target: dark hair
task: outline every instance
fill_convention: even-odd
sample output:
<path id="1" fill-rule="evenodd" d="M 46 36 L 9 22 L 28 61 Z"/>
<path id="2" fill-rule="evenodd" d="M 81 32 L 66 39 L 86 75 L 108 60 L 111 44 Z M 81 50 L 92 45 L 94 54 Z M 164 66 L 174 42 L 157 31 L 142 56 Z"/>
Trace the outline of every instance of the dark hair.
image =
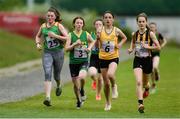
<path id="1" fill-rule="evenodd" d="M 104 15 L 108 13 L 112 15 L 114 19 L 114 14 L 110 11 L 105 11 L 103 15 L 104 18 Z"/>
<path id="2" fill-rule="evenodd" d="M 136 20 L 137 22 L 139 17 L 144 17 L 146 20 L 147 22 L 147 17 L 146 13 L 140 13 L 136 18 Z"/>
<path id="3" fill-rule="evenodd" d="M 144 17 L 147 22 L 147 17 L 146 13 L 142 12 L 144 13 L 140 13 L 136 18 L 137 23 L 138 21 L 139 16 L 140 17 Z M 150 29 L 147 23 L 146 28 L 149 30 Z"/>
<path id="4" fill-rule="evenodd" d="M 83 18 L 79 16 L 78 16 L 74 18 L 72 24 L 73 22 L 73 28 L 74 26 L 74 25 L 77 19 L 81 19 L 83 22 L 83 28 L 85 26 L 85 22 Z"/>
<path id="5" fill-rule="evenodd" d="M 54 13 L 56 17 L 55 21 L 57 22 L 61 22 L 62 20 L 60 17 L 60 13 L 59 12 L 56 8 L 52 7 L 51 6 L 48 10 L 48 12 L 54 12 Z"/>
<path id="6" fill-rule="evenodd" d="M 96 19 L 93 23 L 94 26 L 97 21 L 101 21 L 103 24 L 103 20 L 99 18 L 100 19 Z"/>

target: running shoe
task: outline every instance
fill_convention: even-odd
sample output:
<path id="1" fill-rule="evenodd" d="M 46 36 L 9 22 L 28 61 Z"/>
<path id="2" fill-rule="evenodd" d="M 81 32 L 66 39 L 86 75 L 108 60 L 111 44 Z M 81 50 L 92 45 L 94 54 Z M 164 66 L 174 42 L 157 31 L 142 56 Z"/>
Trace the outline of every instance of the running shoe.
<path id="1" fill-rule="evenodd" d="M 57 87 L 56 90 L 56 96 L 60 96 L 62 92 L 62 88 L 61 87 Z"/>
<path id="2" fill-rule="evenodd" d="M 144 105 L 143 104 L 139 104 L 139 105 L 138 109 L 139 113 L 144 113 Z"/>
<path id="3" fill-rule="evenodd" d="M 154 94 L 156 91 L 156 84 L 154 82 L 151 87 L 150 94 Z"/>
<path id="4" fill-rule="evenodd" d="M 144 91 L 143 95 L 143 99 L 144 98 L 148 97 L 149 93 L 149 91 Z"/>
<path id="5" fill-rule="evenodd" d="M 86 97 L 84 89 L 81 89 L 80 92 L 81 96 L 81 100 L 84 102 L 85 101 L 87 97 Z"/>
<path id="6" fill-rule="evenodd" d="M 96 100 L 99 101 L 101 100 L 101 95 L 96 95 Z"/>
<path id="7" fill-rule="evenodd" d="M 47 106 L 51 106 L 51 104 L 50 100 L 46 99 L 43 101 L 43 104 Z"/>
<path id="8" fill-rule="evenodd" d="M 91 88 L 94 90 L 96 90 L 96 81 L 93 81 L 91 85 Z"/>
<path id="9" fill-rule="evenodd" d="M 81 96 L 81 100 L 84 102 L 87 98 L 87 96 L 85 95 L 83 96 Z"/>
<path id="10" fill-rule="evenodd" d="M 115 84 L 113 88 L 112 86 L 112 98 L 114 99 L 118 98 L 118 94 L 117 85 Z"/>
<path id="11" fill-rule="evenodd" d="M 77 101 L 76 105 L 77 103 L 76 108 L 79 109 L 80 109 L 82 105 L 82 102 L 81 101 Z"/>
<path id="12" fill-rule="evenodd" d="M 111 104 L 106 104 L 104 110 L 106 111 L 110 111 L 111 109 Z"/>

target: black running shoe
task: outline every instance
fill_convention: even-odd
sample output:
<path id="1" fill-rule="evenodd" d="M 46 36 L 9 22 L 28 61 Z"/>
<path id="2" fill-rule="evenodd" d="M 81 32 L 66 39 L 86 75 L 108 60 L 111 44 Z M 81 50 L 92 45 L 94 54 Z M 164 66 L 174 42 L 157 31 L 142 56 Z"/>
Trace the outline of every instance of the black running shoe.
<path id="1" fill-rule="evenodd" d="M 56 90 L 56 96 L 60 96 L 62 92 L 62 91 L 61 87 L 57 87 Z"/>
<path id="2" fill-rule="evenodd" d="M 43 104 L 47 106 L 51 106 L 51 104 L 50 100 L 47 100 L 47 99 L 43 101 Z"/>
<path id="3" fill-rule="evenodd" d="M 84 89 L 81 89 L 80 91 L 82 103 L 83 102 L 86 100 L 87 96 L 86 97 Z"/>
<path id="4" fill-rule="evenodd" d="M 138 108 L 139 113 L 144 113 L 144 105 L 142 104 L 140 104 Z"/>
<path id="5" fill-rule="evenodd" d="M 80 109 L 82 105 L 82 102 L 81 101 L 77 101 L 77 107 L 76 105 L 77 109 Z"/>

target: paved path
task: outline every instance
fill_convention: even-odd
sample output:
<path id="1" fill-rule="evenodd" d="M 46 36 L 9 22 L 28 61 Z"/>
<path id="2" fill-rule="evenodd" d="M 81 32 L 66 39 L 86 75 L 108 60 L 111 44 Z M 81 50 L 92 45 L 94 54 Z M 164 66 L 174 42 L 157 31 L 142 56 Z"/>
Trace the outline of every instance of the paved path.
<path id="1" fill-rule="evenodd" d="M 44 92 L 43 82 L 44 80 L 44 75 L 41 63 L 41 59 L 27 62 L 8 68 L 0 69 L 0 103 L 11 102 L 24 99 L 24 98 L 36 95 L 37 94 Z M 61 77 L 62 81 L 63 84 L 69 81 L 70 81 L 70 77 L 68 65 L 68 61 L 65 61 L 64 63 Z M 55 83 L 53 80 L 53 84 L 55 85 Z"/>
<path id="2" fill-rule="evenodd" d="M 14 101 L 21 100 L 27 97 L 33 96 L 40 93 L 44 92 L 43 82 L 44 80 L 44 76 L 40 58 L 37 60 L 31 61 L 19 64 L 12 67 L 0 69 L 0 103 L 12 102 Z M 67 58 L 66 58 L 64 63 L 61 77 L 62 81 L 63 84 L 68 82 L 71 81 L 70 78 L 70 76 L 68 64 L 69 62 Z M 120 62 L 128 59 L 133 56 L 129 56 L 125 51 L 122 51 L 121 54 Z M 55 82 L 53 82 L 54 84 L 55 86 Z"/>

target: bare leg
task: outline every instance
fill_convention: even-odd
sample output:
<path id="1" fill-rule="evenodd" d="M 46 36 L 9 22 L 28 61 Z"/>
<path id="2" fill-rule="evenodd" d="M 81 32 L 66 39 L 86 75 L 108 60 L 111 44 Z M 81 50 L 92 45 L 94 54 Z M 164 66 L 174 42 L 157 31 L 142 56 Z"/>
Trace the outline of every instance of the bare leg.
<path id="1" fill-rule="evenodd" d="M 100 73 L 98 78 L 97 85 L 97 89 L 96 96 L 96 100 L 101 100 L 101 91 L 103 82 L 102 75 Z"/>
<path id="2" fill-rule="evenodd" d="M 142 69 L 140 68 L 136 68 L 134 69 L 134 73 L 136 80 L 136 91 L 138 99 L 139 100 L 143 100 L 143 89 L 142 91 L 143 83 L 142 79 L 143 81 L 142 76 Z"/>
<path id="3" fill-rule="evenodd" d="M 117 64 L 114 62 L 113 62 L 109 64 L 109 66 L 108 70 L 107 75 L 111 83 L 112 89 L 112 98 L 115 99 L 118 97 L 117 85 L 115 81 L 115 73 L 117 68 Z"/>
<path id="4" fill-rule="evenodd" d="M 101 68 L 101 71 L 104 83 L 104 92 L 106 100 L 106 104 L 110 105 L 111 104 L 110 99 L 110 82 L 107 75 L 107 68 L 103 68 L 102 70 Z"/>
<path id="5" fill-rule="evenodd" d="M 95 67 L 91 67 L 88 69 L 88 73 L 91 78 L 93 81 L 91 85 L 92 89 L 95 90 L 96 90 L 96 86 L 97 74 L 97 69 Z"/>
<path id="6" fill-rule="evenodd" d="M 138 103 L 138 110 L 140 113 L 144 113 L 143 96 L 143 88 L 142 90 L 143 84 L 143 80 L 142 82 L 143 78 L 143 75 L 142 77 L 143 73 L 143 72 L 141 68 L 136 68 L 134 69 L 134 73 L 136 80 L 136 91 L 139 105 Z"/>

